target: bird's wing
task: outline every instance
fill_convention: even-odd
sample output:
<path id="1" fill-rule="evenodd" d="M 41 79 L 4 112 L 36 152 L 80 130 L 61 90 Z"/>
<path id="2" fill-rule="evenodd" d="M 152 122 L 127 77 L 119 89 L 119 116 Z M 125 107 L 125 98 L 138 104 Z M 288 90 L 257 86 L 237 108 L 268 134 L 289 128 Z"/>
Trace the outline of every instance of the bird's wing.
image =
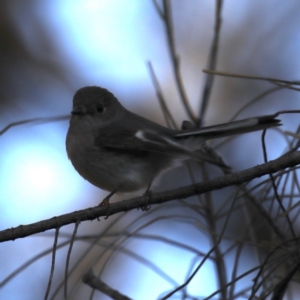
<path id="1" fill-rule="evenodd" d="M 159 153 L 170 155 L 180 158 L 191 158 L 199 161 L 206 162 L 228 169 L 231 169 L 221 161 L 216 159 L 203 151 L 194 151 L 187 148 L 185 144 L 164 134 L 163 133 L 149 130 L 134 130 L 117 127 L 110 127 L 108 128 L 104 128 L 99 131 L 95 141 L 96 146 L 117 151 L 128 151 L 129 153 L 139 155 L 140 152 Z"/>
<path id="2" fill-rule="evenodd" d="M 135 130 L 119 127 L 106 127 L 108 128 L 103 128 L 97 132 L 97 135 L 95 141 L 96 146 L 104 148 L 117 149 L 122 150 L 138 151 L 159 152 L 173 154 L 178 154 L 186 152 L 187 150 L 184 145 L 169 137 L 160 132 L 157 132 L 149 130 Z"/>

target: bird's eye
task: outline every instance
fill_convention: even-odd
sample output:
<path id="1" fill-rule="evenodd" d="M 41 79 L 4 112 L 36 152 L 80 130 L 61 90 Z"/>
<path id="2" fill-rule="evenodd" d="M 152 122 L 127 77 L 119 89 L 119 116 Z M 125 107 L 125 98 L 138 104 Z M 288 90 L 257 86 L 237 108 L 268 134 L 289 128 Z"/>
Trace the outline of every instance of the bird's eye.
<path id="1" fill-rule="evenodd" d="M 105 109 L 103 104 L 98 104 L 97 107 L 97 111 L 98 113 L 102 113 L 106 110 Z"/>

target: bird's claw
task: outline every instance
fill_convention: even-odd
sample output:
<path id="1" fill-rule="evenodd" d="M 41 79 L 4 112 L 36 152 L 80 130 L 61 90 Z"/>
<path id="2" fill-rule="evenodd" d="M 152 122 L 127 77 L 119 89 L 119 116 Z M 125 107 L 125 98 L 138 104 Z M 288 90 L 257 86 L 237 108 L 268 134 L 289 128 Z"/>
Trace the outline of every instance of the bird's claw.
<path id="1" fill-rule="evenodd" d="M 150 210 L 151 206 L 152 205 L 148 205 L 149 200 L 150 201 L 152 193 L 151 191 L 147 190 L 144 194 L 143 196 L 147 197 L 146 198 L 146 203 L 143 205 L 138 208 L 139 210 L 139 208 L 143 211 L 147 211 Z"/>
<path id="2" fill-rule="evenodd" d="M 110 206 L 109 199 L 111 198 L 107 197 L 103 199 L 103 201 L 97 206 L 105 206 L 106 208 L 106 215 L 105 219 L 107 219 L 110 215 Z"/>

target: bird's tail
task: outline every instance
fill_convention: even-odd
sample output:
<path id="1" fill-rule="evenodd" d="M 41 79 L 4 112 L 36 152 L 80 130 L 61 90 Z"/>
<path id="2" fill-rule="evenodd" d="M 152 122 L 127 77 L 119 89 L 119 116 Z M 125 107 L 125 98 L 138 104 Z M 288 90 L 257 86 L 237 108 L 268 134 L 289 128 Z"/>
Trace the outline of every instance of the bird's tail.
<path id="1" fill-rule="evenodd" d="M 175 136 L 178 139 L 190 137 L 194 136 L 195 137 L 203 137 L 203 140 L 207 140 L 226 137 L 233 135 L 241 134 L 255 131 L 267 129 L 272 127 L 276 127 L 281 125 L 280 120 L 275 118 L 279 115 L 275 114 L 269 115 L 258 117 L 249 118 L 237 121 L 222 124 L 200 128 L 200 129 L 183 132 L 183 131 Z"/>

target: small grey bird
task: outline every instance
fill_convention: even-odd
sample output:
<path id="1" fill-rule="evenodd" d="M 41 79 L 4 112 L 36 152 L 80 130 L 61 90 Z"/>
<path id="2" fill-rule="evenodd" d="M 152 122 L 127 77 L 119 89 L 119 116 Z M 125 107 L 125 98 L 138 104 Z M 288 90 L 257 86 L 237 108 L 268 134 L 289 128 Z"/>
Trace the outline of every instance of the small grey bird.
<path id="1" fill-rule="evenodd" d="M 66 147 L 69 159 L 80 175 L 94 185 L 100 188 L 111 192 L 107 199 L 115 192 L 130 192 L 139 190 L 143 188 L 149 188 L 153 180 L 163 172 L 178 165 L 182 161 L 189 159 L 211 163 L 224 168 L 228 168 L 225 164 L 213 157 L 206 149 L 205 141 L 253 131 L 261 130 L 281 125 L 280 120 L 276 119 L 276 115 L 271 115 L 251 118 L 219 125 L 206 127 L 196 130 L 187 131 L 170 129 L 130 112 L 123 107 L 112 93 L 103 88 L 93 86 L 80 89 L 74 94 L 72 115 L 66 141 Z"/>

